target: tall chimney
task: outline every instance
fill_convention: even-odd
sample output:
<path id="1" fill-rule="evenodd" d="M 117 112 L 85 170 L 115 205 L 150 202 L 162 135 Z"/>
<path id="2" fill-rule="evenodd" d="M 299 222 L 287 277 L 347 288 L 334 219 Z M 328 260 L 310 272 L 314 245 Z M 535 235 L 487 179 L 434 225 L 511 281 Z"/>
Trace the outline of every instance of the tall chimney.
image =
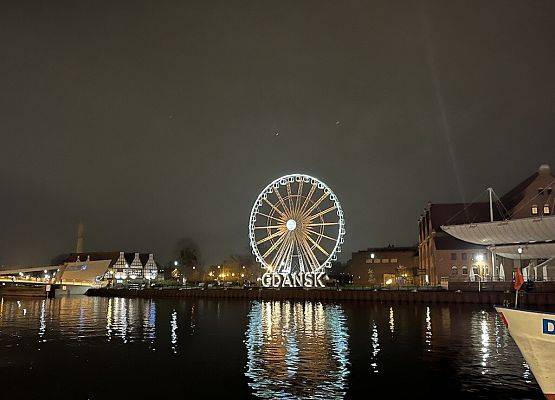
<path id="1" fill-rule="evenodd" d="M 82 222 L 80 220 L 78 227 L 77 238 L 76 249 L 76 253 L 83 253 L 84 237 L 84 226 Z"/>

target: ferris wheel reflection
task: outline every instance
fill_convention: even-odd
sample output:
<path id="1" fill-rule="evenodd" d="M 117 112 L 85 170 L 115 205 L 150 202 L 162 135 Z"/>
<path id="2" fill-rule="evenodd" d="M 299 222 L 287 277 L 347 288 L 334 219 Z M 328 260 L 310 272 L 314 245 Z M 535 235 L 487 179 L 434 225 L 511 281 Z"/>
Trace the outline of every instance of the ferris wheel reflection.
<path id="1" fill-rule="evenodd" d="M 339 305 L 324 305 L 318 302 L 306 302 L 302 303 L 261 301 L 254 302 L 250 311 L 245 343 L 247 347 L 247 366 L 246 375 L 254 395 L 260 398 L 301 399 L 328 399 L 343 398 L 346 391 L 348 368 L 348 336 L 344 311 Z"/>

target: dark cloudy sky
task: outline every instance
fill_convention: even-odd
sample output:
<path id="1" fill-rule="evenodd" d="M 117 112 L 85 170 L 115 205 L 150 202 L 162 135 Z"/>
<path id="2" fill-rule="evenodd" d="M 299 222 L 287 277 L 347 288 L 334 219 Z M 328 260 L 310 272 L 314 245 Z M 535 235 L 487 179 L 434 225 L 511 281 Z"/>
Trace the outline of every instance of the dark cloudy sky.
<path id="1" fill-rule="evenodd" d="M 471 200 L 490 184 L 501 194 L 535 171 L 540 163 L 555 163 L 555 1 L 539 1 L 231 1 L 5 1 L 0 2 L 0 264 L 46 263 L 53 255 L 74 250 L 76 225 L 81 218 L 86 226 L 86 250 L 154 251 L 160 260 L 168 260 L 173 245 L 181 236 L 197 240 L 206 261 L 214 262 L 248 247 L 247 224 L 252 201 L 269 181 L 288 172 L 310 173 L 328 183 L 342 201 L 346 222 L 345 252 L 370 246 L 416 243 L 416 221 L 426 203 Z"/>

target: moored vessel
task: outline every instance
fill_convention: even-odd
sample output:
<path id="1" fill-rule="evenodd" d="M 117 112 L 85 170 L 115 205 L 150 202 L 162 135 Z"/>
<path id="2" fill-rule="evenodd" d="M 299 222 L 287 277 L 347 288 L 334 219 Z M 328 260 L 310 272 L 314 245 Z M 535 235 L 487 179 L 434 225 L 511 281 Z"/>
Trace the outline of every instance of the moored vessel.
<path id="1" fill-rule="evenodd" d="M 530 368 L 546 398 L 550 400 L 555 400 L 555 314 L 496 307 L 503 320 Z"/>

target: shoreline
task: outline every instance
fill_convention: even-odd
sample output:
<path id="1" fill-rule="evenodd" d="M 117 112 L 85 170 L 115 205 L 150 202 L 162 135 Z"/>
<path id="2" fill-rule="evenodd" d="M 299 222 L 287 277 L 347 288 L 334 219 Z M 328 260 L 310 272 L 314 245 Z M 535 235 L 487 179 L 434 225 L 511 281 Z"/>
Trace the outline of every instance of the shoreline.
<path id="1" fill-rule="evenodd" d="M 209 289 L 192 288 L 188 289 L 132 289 L 90 288 L 85 295 L 103 297 L 152 298 L 205 298 L 228 299 L 269 300 L 306 300 L 357 301 L 403 303 L 445 303 L 458 304 L 513 305 L 515 298 L 515 292 L 484 291 L 479 292 L 433 291 L 403 291 L 389 290 L 323 289 L 303 289 L 243 288 Z M 519 305 L 528 307 L 555 305 L 555 295 L 551 293 L 522 293 L 519 297 Z"/>

